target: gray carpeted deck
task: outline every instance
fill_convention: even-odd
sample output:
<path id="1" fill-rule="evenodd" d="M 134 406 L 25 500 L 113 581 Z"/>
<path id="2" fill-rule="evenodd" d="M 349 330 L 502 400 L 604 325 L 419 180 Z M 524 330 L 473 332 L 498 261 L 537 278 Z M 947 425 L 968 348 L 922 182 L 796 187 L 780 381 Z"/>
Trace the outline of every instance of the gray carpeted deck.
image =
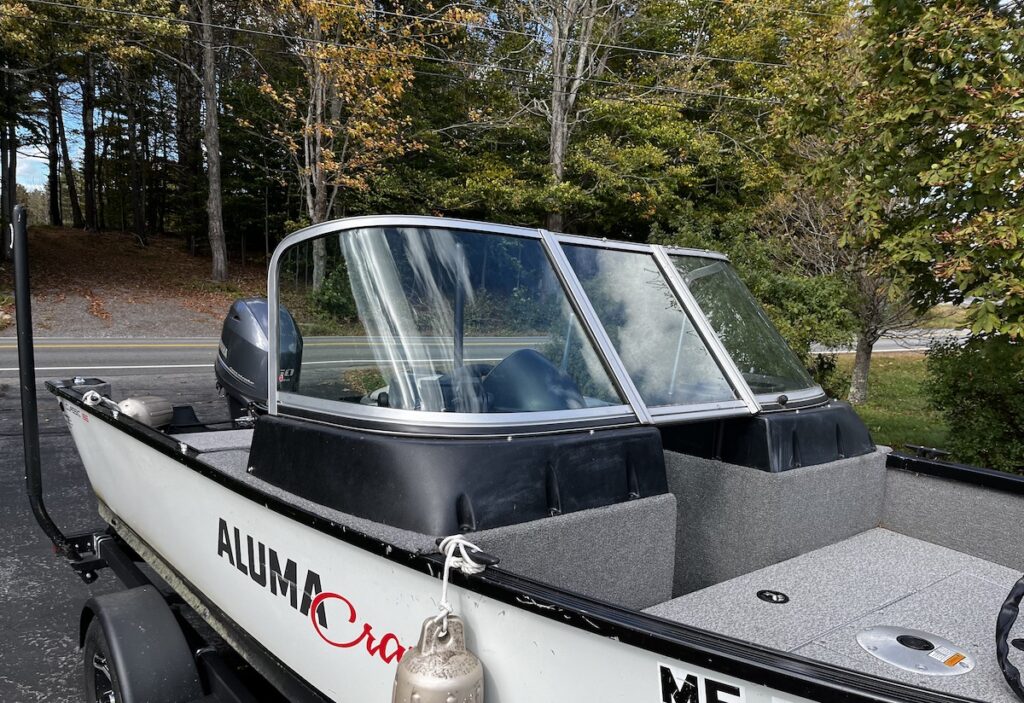
<path id="1" fill-rule="evenodd" d="M 237 429 L 235 430 L 224 430 L 205 432 L 184 433 L 171 435 L 175 439 L 188 445 L 200 452 L 214 452 L 232 450 L 245 450 L 247 453 L 251 445 L 254 429 Z"/>
<path id="2" fill-rule="evenodd" d="M 998 703 L 1018 703 L 1003 680 L 995 659 L 994 622 L 1000 606 L 1020 574 L 1006 567 L 883 529 L 874 529 L 838 543 L 695 592 L 648 609 L 648 613 L 784 651 L 940 691 Z M 893 625 L 923 630 L 951 640 L 976 657 L 977 667 L 965 675 L 948 677 L 921 676 L 887 665 L 865 652 L 856 641 L 857 632 L 872 625 Z M 789 604 L 767 604 L 755 596 L 762 589 L 781 591 L 790 597 Z M 1020 623 L 1014 637 L 1024 630 Z"/>

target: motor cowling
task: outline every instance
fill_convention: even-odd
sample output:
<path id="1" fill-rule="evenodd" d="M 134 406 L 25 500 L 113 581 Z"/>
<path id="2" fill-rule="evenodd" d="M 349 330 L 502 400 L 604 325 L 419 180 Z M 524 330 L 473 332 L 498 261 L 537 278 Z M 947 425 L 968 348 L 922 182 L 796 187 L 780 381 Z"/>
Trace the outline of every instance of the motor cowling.
<path id="1" fill-rule="evenodd" d="M 265 409 L 268 397 L 267 376 L 269 347 L 269 304 L 264 298 L 246 298 L 234 301 L 224 321 L 215 368 L 218 387 L 224 390 L 232 420 L 246 415 L 251 403 Z M 280 390 L 292 391 L 298 388 L 303 345 L 302 336 L 290 312 L 282 306 L 279 320 L 280 358 L 278 380 Z"/>

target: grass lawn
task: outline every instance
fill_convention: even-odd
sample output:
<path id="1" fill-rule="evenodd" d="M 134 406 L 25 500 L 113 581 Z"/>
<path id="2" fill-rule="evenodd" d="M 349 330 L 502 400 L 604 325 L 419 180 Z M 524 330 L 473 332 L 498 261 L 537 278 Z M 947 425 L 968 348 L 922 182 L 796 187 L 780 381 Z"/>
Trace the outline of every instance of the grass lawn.
<path id="1" fill-rule="evenodd" d="M 901 449 L 907 443 L 942 448 L 946 444 L 947 428 L 940 414 L 930 408 L 924 389 L 926 374 L 924 354 L 904 352 L 893 354 L 877 354 L 873 356 L 869 381 L 869 403 L 854 407 L 869 428 L 875 442 Z M 853 354 L 844 354 L 839 357 L 839 367 L 848 374 L 852 369 Z"/>

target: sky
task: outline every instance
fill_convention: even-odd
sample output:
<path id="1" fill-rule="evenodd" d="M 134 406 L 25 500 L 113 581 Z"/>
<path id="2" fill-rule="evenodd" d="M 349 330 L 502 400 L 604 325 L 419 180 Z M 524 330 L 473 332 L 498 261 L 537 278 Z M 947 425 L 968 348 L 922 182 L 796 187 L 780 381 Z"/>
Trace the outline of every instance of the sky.
<path id="1" fill-rule="evenodd" d="M 41 190 L 45 188 L 47 179 L 48 165 L 45 155 L 45 147 L 34 147 L 25 143 L 23 136 L 19 149 L 17 171 L 17 183 L 29 190 Z M 81 111 L 80 104 L 64 96 L 64 114 L 70 158 L 77 168 L 81 167 L 80 161 L 83 147 L 81 132 Z M 34 150 L 41 155 L 30 155 L 25 153 L 26 150 Z"/>
<path id="2" fill-rule="evenodd" d="M 17 164 L 17 182 L 28 190 L 38 190 L 44 188 L 47 180 L 47 161 L 42 158 L 34 156 L 25 156 L 19 152 Z"/>

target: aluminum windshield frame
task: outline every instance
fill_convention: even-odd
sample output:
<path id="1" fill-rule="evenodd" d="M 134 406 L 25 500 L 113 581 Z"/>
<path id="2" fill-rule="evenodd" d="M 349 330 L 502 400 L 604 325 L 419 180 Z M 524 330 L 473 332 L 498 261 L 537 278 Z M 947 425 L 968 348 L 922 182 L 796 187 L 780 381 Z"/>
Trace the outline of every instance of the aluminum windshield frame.
<path id="1" fill-rule="evenodd" d="M 672 266 L 662 247 L 651 244 L 642 244 L 562 234 L 550 234 L 551 240 L 558 245 L 567 268 L 573 271 L 561 245 L 579 246 L 609 250 L 633 252 L 650 256 L 684 312 L 692 321 L 700 339 L 737 397 L 730 401 L 657 406 L 650 406 L 639 397 L 638 402 L 646 407 L 654 423 L 659 424 L 678 420 L 756 414 L 761 408 L 742 375 L 720 341 L 691 293 L 672 272 Z M 713 254 L 716 259 L 728 260 L 723 255 L 699 250 L 679 249 L 675 252 L 690 252 L 693 256 Z M 579 295 L 587 298 L 574 272 L 573 279 L 579 288 Z M 602 324 L 605 342 L 614 350 Z"/>
<path id="2" fill-rule="evenodd" d="M 784 409 L 788 407 L 804 407 L 813 406 L 828 400 L 828 394 L 817 384 L 793 391 L 778 393 L 765 393 L 755 394 L 746 382 L 731 356 L 705 316 L 701 312 L 701 317 L 705 320 L 717 347 L 724 357 L 728 358 L 747 391 L 752 401 L 763 411 Z M 728 263 L 728 258 L 721 254 L 700 250 L 655 246 L 655 254 L 660 260 L 667 277 L 679 295 L 687 297 L 695 308 L 700 308 L 682 274 L 671 261 L 672 256 L 718 259 Z M 779 404 L 779 398 L 785 396 L 787 400 L 785 405 Z"/>
<path id="3" fill-rule="evenodd" d="M 441 217 L 376 215 L 335 220 L 307 227 L 284 238 L 275 249 L 269 265 L 267 278 L 269 306 L 268 413 L 288 415 L 288 407 L 360 422 L 422 428 L 425 434 L 443 434 L 447 431 L 487 434 L 516 434 L 518 429 L 532 434 L 539 426 L 548 432 L 600 426 L 614 419 L 626 424 L 654 424 L 753 415 L 768 409 L 777 398 L 757 396 L 753 393 L 669 258 L 671 254 L 728 260 L 726 256 L 716 252 L 553 233 L 546 230 Z M 433 227 L 538 240 L 581 326 L 625 404 L 568 410 L 512 413 L 452 413 L 382 408 L 279 391 L 277 385 L 280 344 L 278 279 L 284 254 L 293 246 L 318 237 L 371 227 Z M 737 396 L 736 400 L 683 405 L 650 407 L 644 402 L 592 306 L 561 245 L 570 244 L 650 254 L 667 283 Z M 825 396 L 818 387 L 790 394 L 809 400 Z"/>
<path id="4" fill-rule="evenodd" d="M 367 423 L 391 423 L 404 427 L 422 427 L 426 433 L 464 432 L 469 429 L 488 434 L 506 434 L 503 430 L 529 429 L 532 434 L 539 427 L 551 432 L 562 428 L 575 429 L 591 420 L 596 426 L 614 419 L 630 424 L 646 424 L 649 420 L 642 405 L 638 407 L 629 401 L 630 396 L 625 385 L 632 385 L 632 380 L 617 373 L 584 313 L 580 302 L 566 286 L 558 263 L 541 230 L 458 219 L 418 216 L 386 216 L 378 215 L 335 220 L 307 227 L 286 237 L 276 247 L 268 268 L 268 302 L 271 313 L 268 317 L 269 354 L 268 359 L 268 413 L 288 415 L 281 409 L 290 407 Z M 581 327 L 603 364 L 611 381 L 626 402 L 618 405 L 568 410 L 513 413 L 468 413 L 430 412 L 376 407 L 278 391 L 277 384 L 280 346 L 278 277 L 284 253 L 297 244 L 323 236 L 371 227 L 429 227 L 526 238 L 538 241 L 561 285 L 567 300 L 576 315 Z"/>

